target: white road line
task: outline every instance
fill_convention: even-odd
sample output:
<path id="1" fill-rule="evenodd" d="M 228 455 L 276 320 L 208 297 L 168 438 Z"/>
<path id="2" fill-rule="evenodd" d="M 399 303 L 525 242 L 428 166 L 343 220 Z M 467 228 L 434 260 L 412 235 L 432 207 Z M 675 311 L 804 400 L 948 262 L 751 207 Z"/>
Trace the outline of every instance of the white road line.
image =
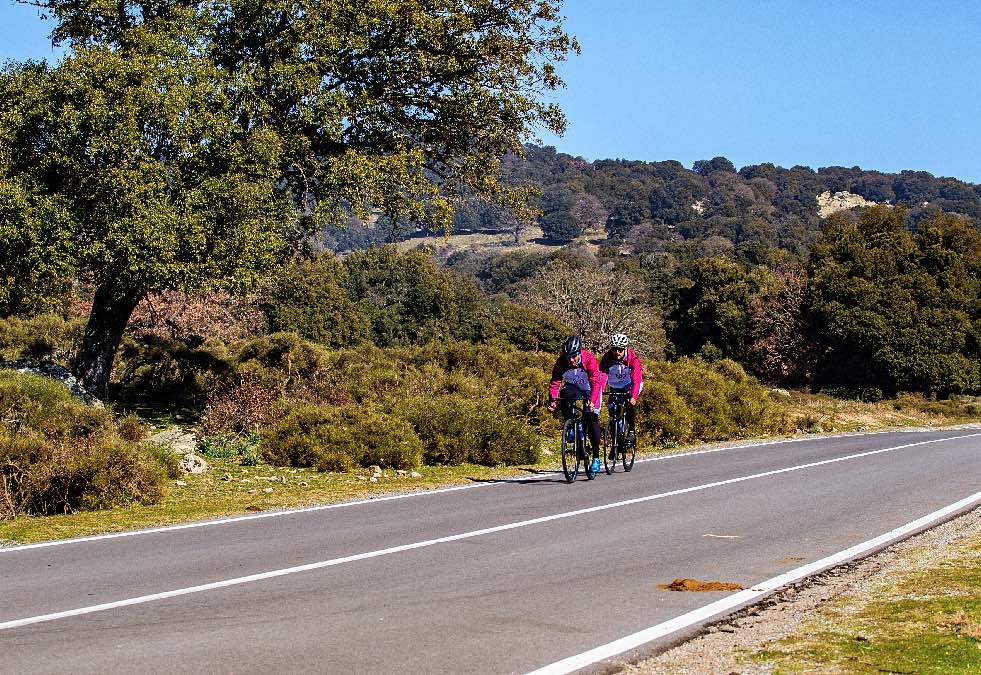
<path id="1" fill-rule="evenodd" d="M 476 537 L 630 505 L 637 504 L 751 480 L 880 454 L 906 448 L 981 435 L 978 433 L 959 437 L 929 440 L 844 456 L 700 485 L 687 488 L 560 513 L 388 548 L 230 579 L 59 612 L 12 620 L 0 623 L 0 630 L 8 629 L 180 596 L 244 584 L 338 565 Z"/>
<path id="2" fill-rule="evenodd" d="M 752 587 L 669 620 L 574 656 L 569 657 L 532 671 L 527 675 L 563 675 L 636 648 L 652 641 L 721 616 L 759 600 L 780 588 L 809 576 L 873 552 L 959 512 L 981 504 L 981 491 L 867 541 L 767 580 L 756 584 Z"/>
<path id="3" fill-rule="evenodd" d="M 509 484 L 508 478 L 497 481 L 368 498 L 360 500 L 282 510 L 218 519 L 213 519 L 194 522 L 57 540 L 0 548 L 0 555 L 35 549 L 113 539 L 147 535 L 263 519 L 349 507 L 402 499 L 433 495 L 456 491 Z M 637 459 L 636 463 L 671 460 L 711 453 L 781 444 L 847 437 L 892 433 L 894 429 L 870 432 L 848 433 L 829 436 L 807 437 L 775 440 L 732 446 L 690 451 L 655 457 Z"/>

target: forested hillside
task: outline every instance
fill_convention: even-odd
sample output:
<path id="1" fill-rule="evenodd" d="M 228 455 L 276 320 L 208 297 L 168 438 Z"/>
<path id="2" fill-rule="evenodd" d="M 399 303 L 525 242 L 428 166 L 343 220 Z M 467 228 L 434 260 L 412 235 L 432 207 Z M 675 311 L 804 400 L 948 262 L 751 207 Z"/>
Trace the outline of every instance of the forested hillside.
<path id="1" fill-rule="evenodd" d="M 541 212 L 537 222 L 548 241 L 566 243 L 586 233 L 626 253 L 641 253 L 676 249 L 679 244 L 711 254 L 725 252 L 749 263 L 764 263 L 783 252 L 802 256 L 820 229 L 822 217 L 851 205 L 885 204 L 905 207 L 907 228 L 940 212 L 964 215 L 977 227 L 981 226 L 981 186 L 920 171 L 904 171 L 894 174 L 851 167 L 827 167 L 816 170 L 803 166 L 784 168 L 768 163 L 737 168 L 723 156 L 696 162 L 690 170 L 677 161 L 648 162 L 616 159 L 592 161 L 558 152 L 552 147 L 526 146 L 526 157 L 507 156 L 501 169 L 504 182 L 517 186 L 531 186 L 541 193 L 536 203 Z M 454 218 L 455 232 L 508 231 L 523 227 L 506 210 L 475 198 L 461 202 Z M 365 228 L 355 223 L 344 233 L 331 232 L 328 239 L 336 251 L 407 235 L 384 220 L 375 227 Z"/>
<path id="2" fill-rule="evenodd" d="M 440 255 L 452 272 L 473 278 L 486 294 L 547 311 L 597 346 L 615 328 L 629 332 L 649 356 L 699 355 L 709 360 L 729 357 L 768 382 L 873 399 L 903 391 L 943 395 L 980 390 L 981 328 L 981 186 L 914 170 L 893 174 L 842 167 L 787 169 L 767 164 L 737 168 L 723 157 L 697 162 L 689 170 L 676 161 L 652 162 L 605 160 L 590 162 L 547 148 L 528 146 L 526 158 L 506 157 L 502 170 L 504 182 L 538 189 L 539 226 L 549 247 L 502 246 L 491 251 L 460 247 Z M 454 218 L 456 233 L 507 232 L 517 236 L 532 226 L 482 200 L 462 201 Z M 406 235 L 381 221 L 366 229 L 353 225 L 350 232 L 398 239 Z"/>

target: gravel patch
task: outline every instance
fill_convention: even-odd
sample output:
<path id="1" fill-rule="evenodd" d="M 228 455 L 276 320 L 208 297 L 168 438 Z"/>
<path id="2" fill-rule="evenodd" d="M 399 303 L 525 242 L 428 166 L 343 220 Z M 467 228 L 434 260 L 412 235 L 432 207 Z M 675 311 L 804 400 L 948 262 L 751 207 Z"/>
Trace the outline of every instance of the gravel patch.
<path id="1" fill-rule="evenodd" d="M 798 633 L 814 611 L 827 601 L 849 594 L 869 599 L 887 576 L 905 573 L 943 560 L 947 554 L 947 547 L 968 537 L 981 537 L 981 507 L 906 540 L 897 543 L 877 554 L 827 571 L 787 588 L 708 627 L 696 637 L 655 657 L 623 668 L 620 672 L 632 675 L 757 675 L 773 673 L 770 666 L 737 661 L 737 655 L 760 650 L 769 643 Z"/>

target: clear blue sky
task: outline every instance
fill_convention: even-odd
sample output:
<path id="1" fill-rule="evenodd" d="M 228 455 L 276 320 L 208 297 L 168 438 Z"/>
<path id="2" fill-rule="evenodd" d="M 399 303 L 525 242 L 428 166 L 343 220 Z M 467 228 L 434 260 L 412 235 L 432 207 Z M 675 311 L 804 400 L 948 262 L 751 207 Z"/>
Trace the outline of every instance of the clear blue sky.
<path id="1" fill-rule="evenodd" d="M 913 0 L 840 1 L 756 0 L 737 1 L 565 0 L 566 25 L 582 44 L 582 54 L 559 67 L 569 86 L 554 97 L 570 119 L 565 137 L 542 136 L 544 142 L 588 159 L 619 158 L 651 160 L 677 159 L 689 167 L 693 161 L 723 154 L 739 166 L 769 161 L 784 166 L 855 166 L 892 172 L 910 168 L 981 183 L 981 3 L 975 0 L 924 2 Z M 39 22 L 35 9 L 0 0 L 0 60 L 53 57 L 46 39 L 51 24 Z"/>

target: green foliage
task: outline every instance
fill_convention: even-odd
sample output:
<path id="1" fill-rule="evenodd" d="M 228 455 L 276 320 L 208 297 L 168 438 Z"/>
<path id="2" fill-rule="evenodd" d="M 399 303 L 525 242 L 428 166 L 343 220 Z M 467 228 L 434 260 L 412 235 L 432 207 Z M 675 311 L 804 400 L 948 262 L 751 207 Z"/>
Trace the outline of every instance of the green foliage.
<path id="1" fill-rule="evenodd" d="M 181 455 L 174 452 L 172 446 L 147 441 L 140 444 L 139 448 L 146 459 L 156 465 L 156 469 L 163 472 L 164 477 L 170 479 L 175 479 L 183 475 L 180 465 Z"/>
<path id="2" fill-rule="evenodd" d="M 331 348 L 341 348 L 361 344 L 372 337 L 365 310 L 353 302 L 344 287 L 348 269 L 332 257 L 324 255 L 314 261 L 298 262 L 284 269 L 265 290 L 260 302 L 272 332 L 294 332 L 303 338 Z"/>
<path id="3" fill-rule="evenodd" d="M 958 217 L 941 215 L 922 222 L 915 233 L 906 230 L 904 210 L 875 207 L 864 212 L 857 223 L 834 215 L 812 249 L 813 304 L 819 341 L 824 353 L 815 376 L 815 386 L 844 387 L 851 390 L 880 389 L 889 397 L 899 390 L 926 392 L 941 395 L 981 391 L 981 235 Z"/>
<path id="4" fill-rule="evenodd" d="M 0 264 L 0 317 L 50 312 L 63 308 L 74 272 L 72 229 L 66 202 L 58 197 L 34 194 L 22 181 L 3 180 L 3 165 L 0 161 Z"/>
<path id="5" fill-rule="evenodd" d="M 10 517 L 23 513 L 42 515 L 119 506 L 134 502 L 151 503 L 161 498 L 165 481 L 176 472 L 176 460 L 168 457 L 151 444 L 141 445 L 122 439 L 108 410 L 91 408 L 71 397 L 64 386 L 52 379 L 0 371 L 0 406 L 5 412 L 0 436 L 0 517 Z"/>
<path id="6" fill-rule="evenodd" d="M 260 449 L 256 445 L 251 445 L 242 452 L 240 463 L 241 466 L 249 466 L 247 467 L 257 466 L 261 463 L 262 457 Z"/>
<path id="7" fill-rule="evenodd" d="M 680 269 L 678 277 L 674 280 L 671 298 L 672 309 L 669 315 L 668 336 L 679 355 L 703 354 L 715 358 L 720 356 L 741 360 L 746 357 L 749 328 L 749 308 L 751 297 L 759 288 L 759 281 L 752 275 L 747 273 L 735 262 L 722 258 L 703 258 L 694 260 Z"/>
<path id="8" fill-rule="evenodd" d="M 426 249 L 401 253 L 393 246 L 383 246 L 352 253 L 343 261 L 347 272 L 343 283 L 352 298 L 365 313 L 371 326 L 372 342 L 383 347 L 393 346 L 466 336 L 472 333 L 472 320 L 477 292 L 471 285 L 440 271 Z"/>
<path id="9" fill-rule="evenodd" d="M 261 457 L 257 447 L 261 439 L 258 433 L 249 433 L 242 435 L 216 434 L 212 435 L 203 435 L 200 439 L 198 447 L 201 454 L 209 457 L 222 459 L 241 456 L 241 462 L 243 466 L 255 465 Z"/>
<path id="10" fill-rule="evenodd" d="M 538 222 L 545 236 L 549 239 L 562 242 L 571 241 L 583 234 L 586 224 L 576 215 L 576 205 L 584 195 L 564 186 L 557 187 L 541 197 L 540 204 L 543 213 Z"/>
<path id="11" fill-rule="evenodd" d="M 569 328 L 553 315 L 539 308 L 512 303 L 501 303 L 483 319 L 479 331 L 481 342 L 497 345 L 503 348 L 514 348 L 520 350 L 556 352 L 570 332 Z"/>
<path id="12" fill-rule="evenodd" d="M 54 22 L 53 38 L 67 50 L 58 63 L 9 63 L 0 78 L 0 280 L 0 307 L 10 311 L 39 305 L 33 297 L 78 275 L 90 276 L 98 287 L 89 333 L 79 356 L 82 380 L 101 391 L 107 383 L 116 345 L 135 304 L 147 293 L 171 289 L 253 288 L 298 240 L 326 224 L 342 225 L 353 215 L 367 222 L 383 211 L 393 223 L 416 222 L 450 226 L 455 196 L 466 191 L 526 212 L 527 188 L 502 186 L 496 173 L 501 155 L 517 152 L 539 123 L 559 133 L 565 121 L 557 106 L 545 102 L 545 93 L 562 85 L 553 65 L 578 47 L 561 29 L 558 0 L 457 3 L 443 7 L 424 2 L 339 2 L 326 11 L 315 2 L 272 2 L 256 14 L 253 7 L 234 2 L 169 4 L 151 10 L 134 0 L 114 4 L 44 0 L 38 4 Z"/>
<path id="13" fill-rule="evenodd" d="M 236 438 L 222 435 L 205 435 L 200 438 L 198 444 L 198 451 L 205 456 L 215 458 L 226 458 L 233 457 L 239 454 L 240 444 Z"/>
<path id="14" fill-rule="evenodd" d="M 682 358 L 675 362 L 660 362 L 648 363 L 644 391 L 638 402 L 638 430 L 652 437 L 655 442 L 691 443 L 697 440 L 714 441 L 771 433 L 779 428 L 780 420 L 777 408 L 768 395 L 767 390 L 733 361 L 725 359 L 709 364 L 697 358 Z"/>
<path id="15" fill-rule="evenodd" d="M 396 468 L 410 468 L 418 465 L 422 458 L 422 444 L 410 425 L 399 419 L 367 406 L 344 406 L 337 408 L 326 408 L 309 405 L 297 409 L 263 433 L 260 447 L 264 457 L 270 463 L 283 466 L 312 467 L 322 471 L 346 471 L 358 466 L 366 467 L 374 464 Z"/>
<path id="16" fill-rule="evenodd" d="M 225 345 L 214 337 L 194 346 L 183 341 L 147 335 L 138 339 L 127 337 L 120 352 L 114 389 L 117 400 L 132 404 L 138 403 L 158 407 L 196 407 L 202 405 L 210 393 L 216 390 L 231 373 L 230 357 Z"/>
<path id="17" fill-rule="evenodd" d="M 34 316 L 27 319 L 12 316 L 0 319 L 0 357 L 8 359 L 52 360 L 62 362 L 72 362 L 84 329 L 84 320 L 75 318 L 67 320 L 58 314 L 48 313 Z"/>
<path id="18" fill-rule="evenodd" d="M 148 436 L 149 428 L 137 415 L 130 413 L 120 419 L 118 423 L 118 432 L 121 438 L 127 441 L 134 442 L 141 441 Z"/>
<path id="19" fill-rule="evenodd" d="M 424 459 L 427 464 L 453 464 L 470 463 L 486 465 L 533 463 L 537 460 L 540 441 L 534 431 L 518 418 L 508 414 L 505 408 L 492 399 L 482 399 L 460 394 L 447 394 L 436 398 L 420 397 L 407 398 L 399 404 L 399 413 L 411 423 L 425 448 Z"/>
<path id="20" fill-rule="evenodd" d="M 338 467 L 384 463 L 392 465 L 412 459 L 385 458 L 384 439 L 378 441 L 376 449 L 354 450 L 357 433 L 383 433 L 397 424 L 409 424 L 410 438 L 423 438 L 426 462 L 525 463 L 538 452 L 536 430 L 552 420 L 545 410 L 547 381 L 551 357 L 547 354 L 501 350 L 497 347 L 456 342 L 434 343 L 397 349 L 363 348 L 329 352 L 289 334 L 279 334 L 252 341 L 240 348 L 234 363 L 242 382 L 231 389 L 217 392 L 209 399 L 203 422 L 209 434 L 228 436 L 255 429 L 283 429 L 275 438 L 264 436 L 263 451 L 269 461 L 299 466 Z M 452 454 L 439 448 L 451 446 L 451 436 L 434 425 L 424 411 L 434 405 L 460 416 L 453 423 L 469 430 L 469 439 Z M 359 425 L 376 423 L 381 432 L 365 430 Z M 365 410 L 362 421 L 352 422 L 356 410 Z M 338 436 L 337 428 L 348 428 L 348 436 Z M 333 455 L 329 445 L 342 448 Z"/>

